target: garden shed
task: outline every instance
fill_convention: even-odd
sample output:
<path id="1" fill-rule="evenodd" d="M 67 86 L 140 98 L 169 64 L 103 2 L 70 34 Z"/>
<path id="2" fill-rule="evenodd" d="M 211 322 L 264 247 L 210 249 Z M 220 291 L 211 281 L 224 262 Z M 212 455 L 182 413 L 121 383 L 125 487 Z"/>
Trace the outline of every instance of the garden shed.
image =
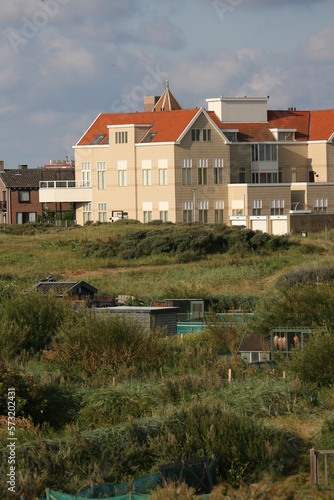
<path id="1" fill-rule="evenodd" d="M 177 334 L 177 317 L 178 307 L 161 307 L 139 306 L 135 307 L 127 306 L 117 306 L 115 307 L 111 307 L 96 309 L 97 314 L 102 314 L 119 315 L 131 317 L 152 331 L 155 328 L 161 328 L 165 329 L 167 335 Z"/>
<path id="2" fill-rule="evenodd" d="M 46 294 L 49 293 L 53 293 L 56 297 L 63 298 L 69 298 L 72 300 L 77 300 L 81 301 L 88 300 L 93 302 L 94 296 L 98 290 L 84 281 L 72 282 L 63 282 L 57 281 L 51 278 L 46 279 L 48 280 L 44 280 L 37 282 L 36 289 Z"/>
<path id="3" fill-rule="evenodd" d="M 245 333 L 240 344 L 238 352 L 241 356 L 241 358 L 244 362 L 252 364 L 253 363 L 265 362 L 270 361 L 270 336 L 266 335 L 262 335 L 251 333 Z"/>

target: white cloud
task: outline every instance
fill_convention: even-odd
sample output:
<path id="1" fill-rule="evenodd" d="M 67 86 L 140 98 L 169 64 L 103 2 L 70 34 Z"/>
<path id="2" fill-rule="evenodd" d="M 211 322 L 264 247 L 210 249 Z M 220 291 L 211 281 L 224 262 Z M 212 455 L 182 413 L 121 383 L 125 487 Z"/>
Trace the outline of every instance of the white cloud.
<path id="1" fill-rule="evenodd" d="M 320 31 L 321 32 L 311 34 L 308 39 L 306 44 L 305 51 L 305 57 L 309 58 L 314 62 L 334 62 L 334 54 L 333 50 L 334 40 L 334 26 L 332 25 L 325 28 Z"/>

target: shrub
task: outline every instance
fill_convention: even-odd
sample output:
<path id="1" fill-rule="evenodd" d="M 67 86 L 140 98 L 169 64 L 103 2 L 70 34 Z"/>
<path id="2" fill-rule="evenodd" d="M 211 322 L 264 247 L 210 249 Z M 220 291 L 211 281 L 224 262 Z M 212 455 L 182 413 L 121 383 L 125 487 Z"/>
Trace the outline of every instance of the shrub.
<path id="1" fill-rule="evenodd" d="M 73 310 L 69 304 L 58 299 L 52 294 L 45 295 L 37 291 L 33 291 L 27 294 L 19 294 L 9 298 L 1 304 L 1 311 L 2 321 L 4 321 L 17 333 L 17 328 L 22 329 L 22 342 L 20 342 L 20 348 L 37 352 L 49 346 L 58 328 L 68 315 L 73 315 Z"/>
<path id="2" fill-rule="evenodd" d="M 304 341 L 303 351 L 297 348 L 292 351 L 291 358 L 291 368 L 299 377 L 302 382 L 308 382 L 315 383 L 319 386 L 329 386 L 334 383 L 334 334 L 329 331 L 323 331 L 319 330 L 309 335 L 308 339 Z"/>
<path id="3" fill-rule="evenodd" d="M 280 326 L 305 327 L 320 327 L 324 325 L 330 325 L 334 324 L 334 291 L 332 286 L 328 284 L 324 284 L 320 286 L 303 284 L 296 288 L 287 286 L 278 288 L 270 294 L 259 301 L 254 311 L 253 328 L 262 333 L 267 332 L 269 328 Z"/>
<path id="4" fill-rule="evenodd" d="M 44 417 L 43 413 L 47 405 L 47 401 L 37 379 L 32 376 L 13 368 L 2 367 L 0 374 L 0 415 L 8 415 L 7 392 L 9 388 L 15 388 L 15 414 L 21 418 L 24 417 L 31 417 L 35 424 L 40 424 L 44 421 Z"/>
<path id="5" fill-rule="evenodd" d="M 53 346 L 57 360 L 70 366 L 74 363 L 80 365 L 88 374 L 93 375 L 97 369 L 108 369 L 112 373 L 116 373 L 123 366 L 129 367 L 134 365 L 140 369 L 148 369 L 152 367 L 159 367 L 165 351 L 163 343 L 158 332 L 150 332 L 141 324 L 132 318 L 127 318 L 123 316 L 89 316 L 84 312 L 59 328 L 56 340 Z"/>

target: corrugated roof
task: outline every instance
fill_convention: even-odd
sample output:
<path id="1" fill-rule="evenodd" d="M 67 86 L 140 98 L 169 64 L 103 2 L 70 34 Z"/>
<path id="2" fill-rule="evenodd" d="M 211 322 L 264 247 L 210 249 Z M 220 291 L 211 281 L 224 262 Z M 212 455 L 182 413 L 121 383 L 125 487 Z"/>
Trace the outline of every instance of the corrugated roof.
<path id="1" fill-rule="evenodd" d="M 114 113 L 100 114 L 77 144 L 78 146 L 91 145 L 98 134 L 109 134 L 108 126 L 117 125 L 127 125 L 131 124 L 138 125 L 146 125 L 151 133 L 157 132 L 152 141 L 153 143 L 166 142 L 175 142 L 190 123 L 199 111 L 196 107 L 195 109 L 175 110 L 168 112 L 161 111 L 151 112 L 123 113 Z"/>
<path id="2" fill-rule="evenodd" d="M 15 169 L 0 171 L 0 178 L 6 187 L 14 189 L 17 188 L 39 188 L 39 182 L 43 180 L 75 180 L 75 170 L 67 168 L 65 169 L 57 168 L 39 169 L 35 169 Z"/>

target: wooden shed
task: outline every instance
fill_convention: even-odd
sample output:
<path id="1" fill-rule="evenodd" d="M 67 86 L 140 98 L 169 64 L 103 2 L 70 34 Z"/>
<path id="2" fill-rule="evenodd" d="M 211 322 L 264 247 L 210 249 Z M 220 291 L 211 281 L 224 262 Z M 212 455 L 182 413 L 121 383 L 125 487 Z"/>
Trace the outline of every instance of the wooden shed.
<path id="1" fill-rule="evenodd" d="M 244 362 L 252 364 L 253 363 L 265 362 L 270 361 L 271 356 L 270 349 L 271 344 L 270 341 L 270 336 L 266 335 L 262 335 L 251 333 L 245 333 L 240 344 L 238 352 L 241 356 L 241 358 Z"/>
<path id="2" fill-rule="evenodd" d="M 96 314 L 102 314 L 119 315 L 131 317 L 142 324 L 148 329 L 152 330 L 155 328 L 161 328 L 165 329 L 167 335 L 172 335 L 177 333 L 177 317 L 178 307 L 148 307 L 142 306 L 138 307 L 124 306 L 117 306 L 115 307 L 109 307 L 96 309 Z"/>

